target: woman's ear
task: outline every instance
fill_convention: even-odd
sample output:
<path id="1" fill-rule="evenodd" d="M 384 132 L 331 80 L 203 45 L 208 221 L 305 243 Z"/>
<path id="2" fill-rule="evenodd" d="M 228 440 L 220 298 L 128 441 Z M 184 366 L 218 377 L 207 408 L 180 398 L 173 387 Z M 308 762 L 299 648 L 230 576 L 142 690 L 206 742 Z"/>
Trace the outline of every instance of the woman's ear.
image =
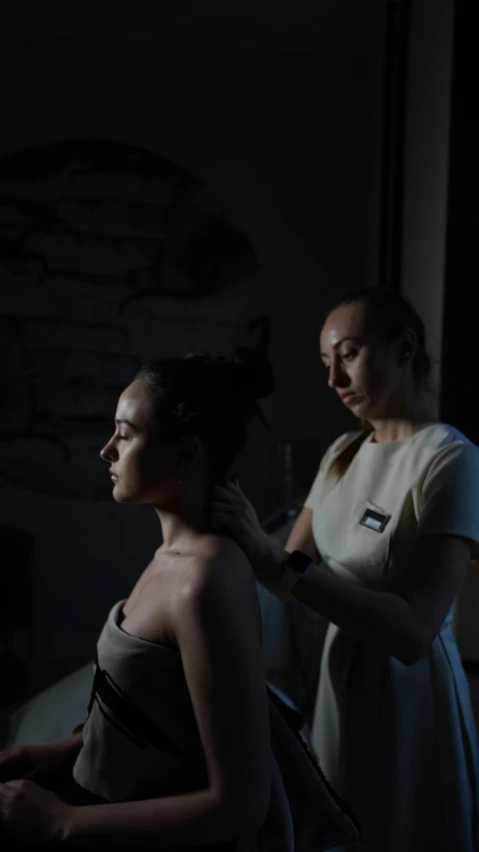
<path id="1" fill-rule="evenodd" d="M 203 453 L 203 448 L 201 443 L 195 435 L 186 435 L 181 438 L 177 446 L 177 453 L 175 466 L 179 474 L 191 468 L 197 461 Z"/>
<path id="2" fill-rule="evenodd" d="M 410 329 L 406 329 L 402 334 L 399 341 L 399 363 L 402 367 L 413 360 L 417 350 L 417 337 L 414 331 Z"/>

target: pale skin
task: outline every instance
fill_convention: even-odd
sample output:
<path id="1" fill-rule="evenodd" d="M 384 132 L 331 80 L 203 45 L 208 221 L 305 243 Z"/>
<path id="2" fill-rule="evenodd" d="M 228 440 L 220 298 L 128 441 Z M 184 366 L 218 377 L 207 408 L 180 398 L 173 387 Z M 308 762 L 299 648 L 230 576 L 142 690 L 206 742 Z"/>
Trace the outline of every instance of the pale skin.
<path id="1" fill-rule="evenodd" d="M 301 550 L 317 563 L 294 587 L 292 595 L 330 621 L 354 634 L 360 639 L 378 646 L 407 665 L 414 664 L 425 653 L 440 629 L 464 580 L 471 557 L 471 542 L 463 537 L 442 534 L 426 535 L 417 538 L 398 593 L 369 590 L 322 570 L 313 534 L 311 509 L 303 508 L 283 550 L 274 545 L 260 527 L 256 512 L 235 481 L 225 487 L 216 489 L 214 507 L 216 522 L 235 536 L 249 555 L 258 580 L 282 600 L 286 599 L 277 592 L 276 585 L 281 576 L 285 551 Z M 400 441 L 428 425 L 431 420 L 415 384 L 411 366 L 418 342 L 413 332 L 406 329 L 398 341 L 386 346 L 368 326 L 363 303 L 341 306 L 329 316 L 321 331 L 320 342 L 321 357 L 328 374 L 328 383 L 355 415 L 371 424 L 376 442 Z"/>
<path id="2" fill-rule="evenodd" d="M 192 793 L 134 802 L 72 807 L 30 780 L 12 780 L 0 786 L 0 826 L 16 837 L 38 842 L 47 839 L 71 845 L 133 849 L 174 849 L 234 840 L 254 832 L 263 824 L 269 802 L 271 769 L 268 707 L 261 652 L 258 599 L 252 569 L 242 549 L 232 540 L 213 531 L 205 506 L 208 463 L 199 440 L 189 435 L 174 444 L 162 445 L 155 436 L 144 387 L 137 381 L 127 388 L 118 402 L 114 435 L 101 453 L 115 475 L 113 496 L 120 503 L 151 503 L 162 525 L 163 542 L 124 603 L 122 629 L 147 641 L 176 646 L 179 650 L 205 756 L 209 785 Z M 76 754 L 81 746 L 81 733 L 63 745 L 65 753 Z M 0 772 L 4 778 L 16 756 L 6 752 L 0 759 Z"/>

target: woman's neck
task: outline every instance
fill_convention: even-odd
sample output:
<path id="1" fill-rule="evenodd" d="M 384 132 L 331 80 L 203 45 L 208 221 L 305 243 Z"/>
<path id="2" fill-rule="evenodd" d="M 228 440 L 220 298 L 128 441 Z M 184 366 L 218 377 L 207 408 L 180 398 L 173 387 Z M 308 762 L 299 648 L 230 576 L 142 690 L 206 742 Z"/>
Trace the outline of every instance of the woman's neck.
<path id="1" fill-rule="evenodd" d="M 375 421 L 372 423 L 374 435 L 373 439 L 375 443 L 389 443 L 402 441 L 429 425 L 436 421 L 429 419 L 422 419 L 418 422 L 414 422 L 408 419 L 390 419 Z"/>
<path id="2" fill-rule="evenodd" d="M 164 550 L 179 552 L 188 548 L 196 537 L 213 532 L 208 510 L 204 499 L 195 501 L 189 501 L 189 504 L 178 509 L 166 509 L 162 507 L 154 507 L 161 524 Z"/>
<path id="3" fill-rule="evenodd" d="M 404 400 L 402 404 L 391 405 L 385 416 L 374 417 L 369 420 L 374 432 L 374 442 L 381 443 L 398 442 L 411 436 L 436 420 L 422 398 L 417 397 L 408 403 Z"/>

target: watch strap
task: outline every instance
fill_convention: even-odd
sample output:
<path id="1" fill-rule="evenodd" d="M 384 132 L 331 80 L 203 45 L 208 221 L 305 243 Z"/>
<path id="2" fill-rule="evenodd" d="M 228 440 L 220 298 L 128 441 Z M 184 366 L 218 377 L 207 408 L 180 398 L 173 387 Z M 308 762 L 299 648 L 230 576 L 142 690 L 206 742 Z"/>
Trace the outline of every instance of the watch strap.
<path id="1" fill-rule="evenodd" d="M 308 556 L 298 551 L 294 551 L 286 554 L 283 564 L 283 571 L 278 584 L 278 589 L 283 593 L 290 593 L 298 581 L 310 571 L 314 563 Z"/>

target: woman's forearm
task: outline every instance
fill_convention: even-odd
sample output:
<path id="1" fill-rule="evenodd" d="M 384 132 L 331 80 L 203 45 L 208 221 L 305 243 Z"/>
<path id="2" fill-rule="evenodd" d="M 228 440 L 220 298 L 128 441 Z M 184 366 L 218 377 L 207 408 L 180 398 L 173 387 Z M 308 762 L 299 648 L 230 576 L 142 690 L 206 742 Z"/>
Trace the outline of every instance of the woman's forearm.
<path id="1" fill-rule="evenodd" d="M 185 795 L 148 800 L 79 807 L 72 809 L 62 838 L 66 846 L 90 846 L 96 849 L 153 850 L 172 849 L 206 845 L 236 840 L 259 829 L 263 817 L 254 813 L 247 813 L 236 803 L 224 803 L 212 790 L 208 789 Z"/>
<path id="2" fill-rule="evenodd" d="M 417 661 L 425 649 L 417 621 L 413 616 L 406 600 L 391 592 L 371 590 L 345 580 L 315 565 L 306 577 L 300 579 L 291 592 L 295 598 L 304 603 L 330 621 L 354 634 L 360 639 L 380 646 L 390 654 L 405 664 L 411 664 Z"/>
<path id="3" fill-rule="evenodd" d="M 80 751 L 83 745 L 83 727 L 79 730 L 75 730 L 72 735 L 64 740 L 58 742 L 57 745 L 66 748 L 64 749 L 73 753 L 76 751 Z"/>
<path id="4" fill-rule="evenodd" d="M 425 650 L 417 622 L 413 616 L 406 600 L 393 593 L 368 589 L 343 579 L 317 565 L 298 581 L 287 598 L 282 594 L 278 585 L 281 575 L 285 552 L 273 545 L 267 552 L 264 548 L 255 554 L 253 566 L 261 583 L 263 577 L 269 577 L 269 583 L 265 583 L 266 587 L 281 600 L 293 597 L 302 602 L 329 621 L 353 633 L 360 639 L 383 647 L 390 654 L 405 664 L 415 663 Z"/>
<path id="5" fill-rule="evenodd" d="M 286 553 L 283 548 L 275 543 L 265 534 L 263 540 L 255 542 L 255 547 L 248 553 L 256 579 L 269 591 L 274 595 L 280 599 L 286 599 L 281 594 L 279 588 L 279 584 L 284 568 L 284 560 Z"/>

